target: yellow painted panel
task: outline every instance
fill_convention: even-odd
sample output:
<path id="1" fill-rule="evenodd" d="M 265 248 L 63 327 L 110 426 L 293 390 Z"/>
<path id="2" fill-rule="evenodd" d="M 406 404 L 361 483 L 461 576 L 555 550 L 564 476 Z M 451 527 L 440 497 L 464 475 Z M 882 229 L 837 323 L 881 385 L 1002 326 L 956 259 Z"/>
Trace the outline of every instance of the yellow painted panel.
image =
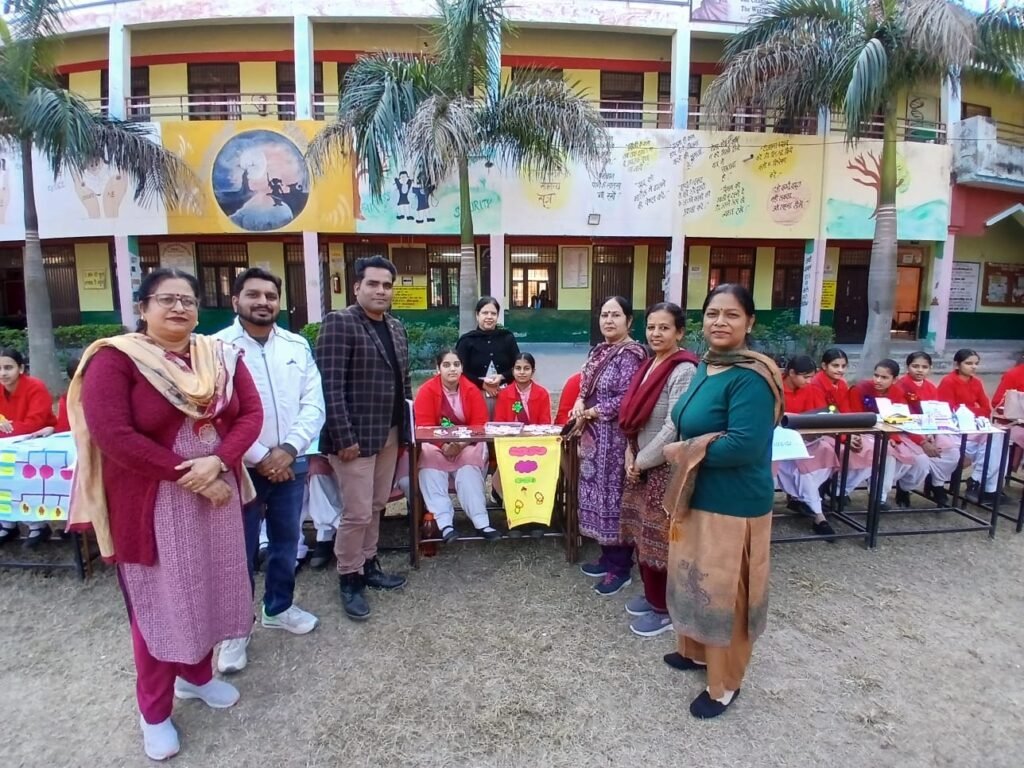
<path id="1" fill-rule="evenodd" d="M 183 63 L 177 64 L 166 64 L 149 66 L 149 91 L 151 99 L 163 96 L 177 96 L 187 94 L 188 84 L 187 65 Z"/>
<path id="2" fill-rule="evenodd" d="M 755 307 L 762 310 L 768 310 L 772 308 L 772 291 L 773 287 L 775 247 L 757 247 L 755 258 L 754 297 Z"/>
<path id="3" fill-rule="evenodd" d="M 332 50 L 355 51 L 389 50 L 403 52 L 413 52 L 425 50 L 430 41 L 430 34 L 420 26 L 408 24 L 324 23 L 315 23 L 314 28 L 315 49 L 321 51 Z"/>
<path id="4" fill-rule="evenodd" d="M 178 24 L 155 29 L 139 29 L 132 31 L 132 57 L 158 54 L 195 53 L 230 51 L 270 51 L 291 50 L 294 44 L 293 29 L 290 24 L 212 24 L 183 26 Z"/>
<path id="5" fill-rule="evenodd" d="M 634 327 L 641 327 L 646 307 L 646 290 L 648 266 L 649 246 L 645 245 L 635 245 L 634 253 L 633 294 L 631 298 L 634 309 Z"/>
<path id="6" fill-rule="evenodd" d="M 338 76 L 338 69 L 335 63 L 326 61 L 323 65 L 323 86 L 325 96 L 331 96 L 330 102 L 337 98 L 340 92 L 340 84 Z"/>
<path id="7" fill-rule="evenodd" d="M 56 62 L 58 66 L 67 64 L 97 61 L 106 61 L 108 57 L 108 38 L 105 33 L 101 35 L 89 35 L 65 37 L 56 51 Z"/>
<path id="8" fill-rule="evenodd" d="M 521 28 L 516 35 L 506 36 L 503 41 L 503 53 L 507 55 L 595 58 L 614 60 L 643 60 L 670 61 L 672 41 L 671 35 L 632 34 L 620 32 L 569 31 L 557 29 Z M 608 70 L 614 70 L 614 65 L 609 63 Z"/>
<path id="9" fill-rule="evenodd" d="M 687 284 L 687 296 L 686 307 L 691 310 L 699 310 L 703 304 L 708 292 L 710 253 L 710 245 L 693 245 L 689 249 Z"/>
<path id="10" fill-rule="evenodd" d="M 1019 92 L 1015 93 L 1007 89 L 1000 89 L 981 82 L 965 78 L 962 83 L 961 94 L 961 102 L 991 107 L 991 119 L 1001 122 L 1009 123 L 1020 126 L 1024 124 L 1024 101 Z"/>
<path id="11" fill-rule="evenodd" d="M 93 101 L 98 100 L 102 97 L 101 88 L 101 74 L 99 70 L 92 70 L 92 71 L 69 73 L 69 90 L 87 101 Z"/>
<path id="12" fill-rule="evenodd" d="M 85 311 L 110 311 L 114 310 L 112 279 L 110 272 L 110 257 L 107 243 L 80 243 L 75 245 L 75 256 L 80 310 Z"/>
<path id="13" fill-rule="evenodd" d="M 656 104 L 658 100 L 658 92 L 659 72 L 646 72 L 644 75 L 643 100 L 644 104 Z M 643 124 L 643 128 L 657 128 L 657 115 L 651 114 L 645 117 Z"/>
<path id="14" fill-rule="evenodd" d="M 691 39 L 691 43 L 690 58 L 692 62 L 711 63 L 716 63 L 721 60 L 723 53 L 723 41 L 719 40 L 703 39 Z"/>
<path id="15" fill-rule="evenodd" d="M 590 98 L 596 100 L 600 99 L 600 70 L 595 70 L 565 69 L 562 74 L 565 82 L 581 90 Z"/>
<path id="16" fill-rule="evenodd" d="M 985 237 L 956 237 L 954 248 L 954 261 L 978 263 L 982 265 L 978 280 L 984 284 L 984 262 L 1024 264 L 1024 251 L 1020 247 L 1020 226 L 1013 220 L 1005 220 L 987 229 Z M 1012 307 L 994 307 L 980 304 L 980 296 L 976 311 L 997 314 L 1019 314 L 1021 309 Z"/>
<path id="17" fill-rule="evenodd" d="M 240 91 L 243 95 L 243 102 L 259 101 L 262 96 L 266 96 L 267 102 L 267 113 L 265 117 L 269 119 L 276 119 L 277 114 L 276 99 L 277 88 L 276 71 L 276 64 L 272 62 L 243 62 L 239 65 L 240 85 Z M 243 103 L 243 109 L 247 108 L 247 104 Z"/>
<path id="18" fill-rule="evenodd" d="M 593 280 L 593 259 L 591 250 L 589 258 L 588 273 L 589 277 L 588 288 L 562 288 L 562 279 L 563 259 L 559 258 L 559 277 L 558 300 L 558 310 L 591 310 L 591 295 Z"/>
<path id="19" fill-rule="evenodd" d="M 288 309 L 288 290 L 284 256 L 284 244 L 280 242 L 256 241 L 247 243 L 248 260 L 250 266 L 263 268 L 280 277 L 282 281 L 282 288 L 281 305 L 282 309 Z"/>

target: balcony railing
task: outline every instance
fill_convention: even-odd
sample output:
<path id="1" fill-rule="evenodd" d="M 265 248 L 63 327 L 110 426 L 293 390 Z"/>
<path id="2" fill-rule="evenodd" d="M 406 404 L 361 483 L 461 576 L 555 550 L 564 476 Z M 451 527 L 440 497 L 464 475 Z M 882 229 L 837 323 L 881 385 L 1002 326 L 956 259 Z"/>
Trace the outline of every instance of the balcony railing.
<path id="1" fill-rule="evenodd" d="M 669 102 L 662 101 L 654 102 L 602 100 L 597 104 L 600 113 L 610 128 L 671 128 L 673 120 L 673 105 Z"/>
<path id="2" fill-rule="evenodd" d="M 234 120 L 263 118 L 289 120 L 295 117 L 295 101 L 293 96 L 285 94 L 247 93 L 227 94 L 192 94 L 157 96 L 131 97 L 126 99 L 126 113 L 129 119 L 142 121 L 167 119 L 190 120 Z"/>
<path id="3" fill-rule="evenodd" d="M 947 139 L 946 123 L 897 118 L 897 136 L 900 140 L 923 143 L 945 144 Z M 863 138 L 883 139 L 884 135 L 884 117 L 880 115 L 875 115 L 869 121 L 862 121 L 860 135 Z M 831 118 L 831 132 L 836 133 L 845 133 L 847 123 L 844 114 L 833 112 Z"/>
<path id="4" fill-rule="evenodd" d="M 782 117 L 777 111 L 751 107 L 746 107 L 728 117 L 710 114 L 705 105 L 691 103 L 688 108 L 687 127 L 691 130 L 717 130 L 743 132 L 813 135 L 817 132 L 817 118 L 807 117 L 792 119 Z"/>
<path id="5" fill-rule="evenodd" d="M 993 121 L 996 128 L 996 138 L 998 142 L 1017 146 L 1024 147 L 1024 126 L 998 121 Z"/>
<path id="6" fill-rule="evenodd" d="M 998 122 L 984 116 L 976 116 L 954 124 L 953 149 L 953 170 L 958 183 L 962 184 L 994 187 L 1017 191 L 1024 188 L 1024 126 Z"/>

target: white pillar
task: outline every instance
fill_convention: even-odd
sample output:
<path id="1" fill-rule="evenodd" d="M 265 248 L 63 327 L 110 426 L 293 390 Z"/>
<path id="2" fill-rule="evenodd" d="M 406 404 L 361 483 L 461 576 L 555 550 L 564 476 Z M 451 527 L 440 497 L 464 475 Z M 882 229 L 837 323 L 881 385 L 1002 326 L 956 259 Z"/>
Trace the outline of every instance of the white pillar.
<path id="1" fill-rule="evenodd" d="M 115 268 L 117 277 L 118 293 L 117 297 L 122 325 L 134 332 L 139 316 L 137 309 L 137 298 L 135 294 L 141 282 L 141 271 L 137 238 L 126 236 L 114 236 L 115 258 Z"/>
<path id="2" fill-rule="evenodd" d="M 940 101 L 940 119 L 945 125 L 947 137 L 952 135 L 952 124 L 961 121 L 962 107 L 961 89 L 959 80 L 946 79 L 942 82 Z"/>
<path id="3" fill-rule="evenodd" d="M 949 233 L 945 242 L 935 244 L 932 265 L 932 296 L 929 308 L 928 330 L 926 336 L 926 346 L 939 355 L 944 354 L 947 342 L 949 311 L 949 303 L 955 247 L 955 234 Z"/>
<path id="4" fill-rule="evenodd" d="M 671 62 L 671 97 L 673 105 L 673 121 L 672 125 L 674 129 L 685 129 L 688 124 L 690 60 L 691 56 L 691 40 L 689 18 L 689 9 L 687 8 L 673 36 Z"/>
<path id="5" fill-rule="evenodd" d="M 115 22 L 109 27 L 108 44 L 108 113 L 110 117 L 124 120 L 128 117 L 127 99 L 131 94 L 131 32 L 123 23 Z"/>
<path id="6" fill-rule="evenodd" d="M 505 257 L 505 238 L 504 233 L 490 234 L 490 287 L 491 295 L 499 299 L 502 309 L 499 315 L 499 322 L 504 322 L 504 312 L 507 307 L 509 300 L 506 290 Z"/>
<path id="7" fill-rule="evenodd" d="M 313 120 L 314 82 L 314 44 L 312 23 L 308 15 L 296 15 L 294 19 L 293 33 L 294 51 L 295 95 L 295 120 Z"/>
<path id="8" fill-rule="evenodd" d="M 682 232 L 675 229 L 672 237 L 667 266 L 668 280 L 668 285 L 665 291 L 665 300 L 677 304 L 686 310 L 686 297 L 683 293 L 684 279 L 688 266 L 685 262 L 685 236 Z"/>
<path id="9" fill-rule="evenodd" d="M 314 323 L 321 322 L 323 317 L 324 289 L 322 282 L 322 269 L 317 232 L 303 231 L 303 240 L 304 268 L 307 311 L 307 323 Z"/>
<path id="10" fill-rule="evenodd" d="M 827 212 L 823 201 L 819 216 L 818 237 L 807 241 L 805 246 L 804 271 L 801 297 L 800 324 L 819 324 L 820 320 L 827 244 Z M 828 109 L 820 109 L 817 118 L 817 134 L 822 140 L 821 148 L 822 154 L 822 173 L 819 183 L 820 194 L 824 195 L 826 159 L 824 155 L 828 144 L 828 138 L 831 128 L 831 115 Z"/>

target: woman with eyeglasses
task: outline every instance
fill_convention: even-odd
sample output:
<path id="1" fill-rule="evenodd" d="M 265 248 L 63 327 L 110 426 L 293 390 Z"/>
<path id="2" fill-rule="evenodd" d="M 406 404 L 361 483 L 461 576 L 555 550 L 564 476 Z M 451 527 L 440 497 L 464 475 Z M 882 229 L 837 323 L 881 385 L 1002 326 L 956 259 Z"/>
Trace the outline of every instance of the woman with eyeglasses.
<path id="1" fill-rule="evenodd" d="M 68 393 L 68 410 L 78 456 L 71 503 L 71 529 L 93 528 L 104 559 L 115 563 L 129 616 L 137 676 L 137 695 L 145 753 L 153 760 L 167 759 L 179 751 L 179 737 L 170 717 L 174 698 L 197 699 L 216 709 L 231 707 L 240 697 L 236 687 L 213 677 L 212 652 L 218 642 L 248 634 L 253 619 L 245 554 L 241 505 L 255 495 L 241 457 L 258 437 L 263 421 L 259 395 L 237 349 L 212 338 L 194 333 L 198 320 L 198 284 L 194 276 L 174 269 L 157 269 L 144 278 L 139 290 L 139 332 L 97 341 L 86 350 Z"/>

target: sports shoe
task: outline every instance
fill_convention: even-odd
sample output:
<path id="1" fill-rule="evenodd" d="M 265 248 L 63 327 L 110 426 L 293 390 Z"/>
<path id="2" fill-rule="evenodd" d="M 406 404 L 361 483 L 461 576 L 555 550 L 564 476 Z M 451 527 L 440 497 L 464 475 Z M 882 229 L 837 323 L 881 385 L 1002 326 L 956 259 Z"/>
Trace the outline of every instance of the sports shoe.
<path id="1" fill-rule="evenodd" d="M 228 674 L 242 671 L 247 665 L 247 648 L 252 635 L 248 635 L 243 638 L 236 638 L 223 641 L 220 645 L 217 664 L 218 670 L 222 673 Z"/>
<path id="2" fill-rule="evenodd" d="M 625 605 L 625 611 L 630 615 L 636 617 L 644 616 L 654 611 L 654 609 L 643 595 L 638 595 L 627 601 Z"/>
<path id="3" fill-rule="evenodd" d="M 169 717 L 159 724 L 149 724 L 140 715 L 140 724 L 144 740 L 144 749 L 146 754 L 151 760 L 158 761 L 168 760 L 180 751 L 180 743 L 177 731 Z"/>
<path id="4" fill-rule="evenodd" d="M 635 634 L 642 637 L 654 637 L 674 630 L 671 617 L 667 614 L 652 612 L 635 618 L 630 624 L 630 630 Z"/>
<path id="5" fill-rule="evenodd" d="M 590 577 L 599 578 L 606 576 L 608 572 L 607 567 L 599 561 L 592 563 L 585 563 L 579 567 L 581 572 Z"/>
<path id="6" fill-rule="evenodd" d="M 623 589 L 631 584 L 631 578 L 630 574 L 620 575 L 613 573 L 606 573 L 602 580 L 594 586 L 594 591 L 603 596 L 611 596 L 617 594 Z"/>
<path id="7" fill-rule="evenodd" d="M 228 682 L 215 678 L 201 686 L 192 684 L 180 677 L 175 678 L 174 690 L 175 696 L 180 699 L 198 699 L 213 709 L 226 709 L 234 705 L 239 699 L 240 695 L 238 690 Z"/>
<path id="8" fill-rule="evenodd" d="M 835 543 L 835 531 L 827 520 L 813 522 L 813 530 L 816 535 L 824 537 L 826 542 L 831 543 Z"/>
<path id="9" fill-rule="evenodd" d="M 22 546 L 25 549 L 35 549 L 51 539 L 52 531 L 48 525 L 43 527 L 30 529 L 28 535 L 24 540 Z"/>
<path id="10" fill-rule="evenodd" d="M 9 527 L 0 527 L 0 545 L 12 541 L 17 540 L 21 534 L 18 527 L 16 524 Z"/>
<path id="11" fill-rule="evenodd" d="M 261 610 L 261 623 L 263 627 L 271 629 L 282 629 L 297 635 L 303 635 L 313 631 L 319 624 L 318 618 L 312 614 L 300 608 L 293 603 L 289 608 L 282 612 L 270 617 L 266 612 L 265 605 Z"/>

